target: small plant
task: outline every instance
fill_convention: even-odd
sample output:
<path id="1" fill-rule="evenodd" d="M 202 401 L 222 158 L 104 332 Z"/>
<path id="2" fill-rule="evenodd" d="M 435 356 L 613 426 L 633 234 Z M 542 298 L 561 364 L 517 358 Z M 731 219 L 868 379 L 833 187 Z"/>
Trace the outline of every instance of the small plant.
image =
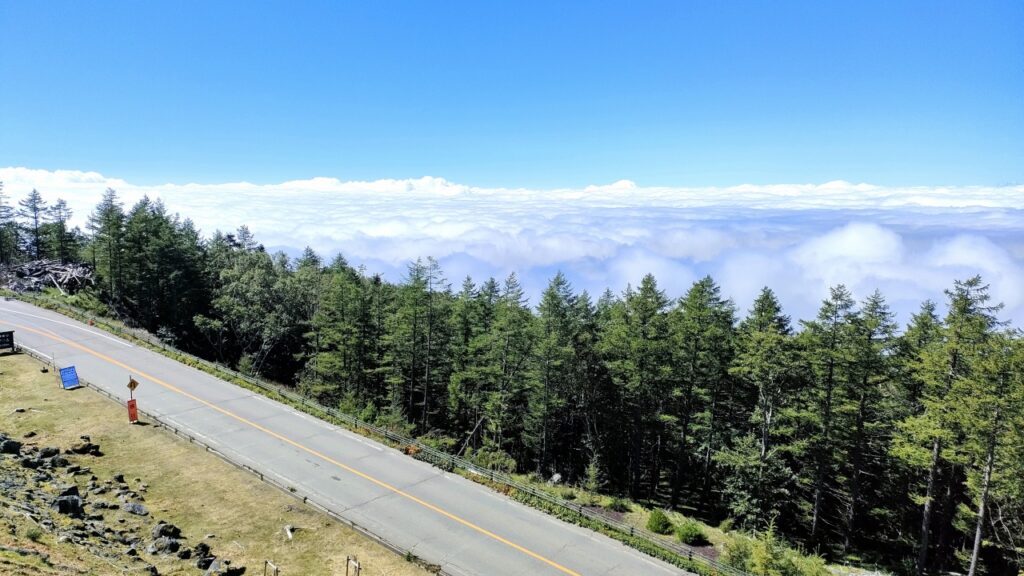
<path id="1" fill-rule="evenodd" d="M 673 526 L 669 519 L 662 510 L 656 508 L 649 515 L 646 525 L 647 529 L 658 534 L 668 534 L 672 532 Z"/>
<path id="2" fill-rule="evenodd" d="M 723 532 L 728 532 L 733 530 L 734 524 L 734 518 L 726 518 L 719 523 L 718 528 L 720 530 Z"/>
<path id="3" fill-rule="evenodd" d="M 39 527 L 34 526 L 29 528 L 26 532 L 26 537 L 33 542 L 38 542 L 42 536 L 43 532 Z"/>
<path id="4" fill-rule="evenodd" d="M 631 511 L 631 507 L 629 503 L 626 499 L 618 497 L 612 497 L 607 507 L 608 509 L 616 512 L 625 513 Z"/>
<path id="5" fill-rule="evenodd" d="M 681 542 L 692 546 L 705 546 L 710 543 L 702 526 L 698 522 L 688 519 L 682 522 L 676 529 L 676 535 Z"/>
<path id="6" fill-rule="evenodd" d="M 569 488 L 566 488 L 561 491 L 560 495 L 562 499 L 569 501 L 575 500 L 577 496 L 575 491 Z"/>

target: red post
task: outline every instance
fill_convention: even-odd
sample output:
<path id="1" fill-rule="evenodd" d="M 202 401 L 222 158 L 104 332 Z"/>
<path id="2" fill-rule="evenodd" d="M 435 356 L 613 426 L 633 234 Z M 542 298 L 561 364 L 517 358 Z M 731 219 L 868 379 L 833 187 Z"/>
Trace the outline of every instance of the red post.
<path id="1" fill-rule="evenodd" d="M 138 421 L 137 406 L 137 401 L 133 399 L 128 401 L 127 407 L 128 409 L 129 423 L 135 423 Z"/>

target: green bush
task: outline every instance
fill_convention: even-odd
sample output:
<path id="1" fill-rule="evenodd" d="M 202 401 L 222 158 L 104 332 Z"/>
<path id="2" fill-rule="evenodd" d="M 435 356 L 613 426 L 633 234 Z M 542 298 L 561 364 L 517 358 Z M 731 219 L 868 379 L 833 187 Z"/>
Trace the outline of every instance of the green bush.
<path id="1" fill-rule="evenodd" d="M 565 500 L 570 501 L 575 500 L 577 496 L 575 491 L 570 488 L 565 488 L 560 491 L 560 497 Z"/>
<path id="2" fill-rule="evenodd" d="M 707 546 L 710 542 L 701 524 L 693 520 L 687 519 L 676 528 L 676 535 L 681 542 L 692 546 Z"/>
<path id="3" fill-rule="evenodd" d="M 723 532 L 728 532 L 734 529 L 734 519 L 730 518 L 726 518 L 719 523 L 718 529 Z"/>
<path id="4" fill-rule="evenodd" d="M 796 550 L 787 547 L 775 537 L 774 528 L 770 526 L 766 533 L 756 538 L 737 535 L 727 544 L 721 558 L 725 564 L 744 571 L 756 574 L 770 574 L 774 576 L 830 576 L 823 559 L 814 555 L 805 555 Z"/>
<path id="5" fill-rule="evenodd" d="M 622 513 L 626 513 L 631 511 L 631 507 L 630 503 L 626 499 L 618 497 L 613 497 L 609 502 L 607 508 L 613 511 Z"/>
<path id="6" fill-rule="evenodd" d="M 646 525 L 647 529 L 658 534 L 668 534 L 672 532 L 673 526 L 669 519 L 662 510 L 656 508 L 649 515 Z"/>
<path id="7" fill-rule="evenodd" d="M 42 536 L 43 532 L 39 527 L 34 526 L 27 529 L 25 536 L 33 542 L 38 542 Z"/>

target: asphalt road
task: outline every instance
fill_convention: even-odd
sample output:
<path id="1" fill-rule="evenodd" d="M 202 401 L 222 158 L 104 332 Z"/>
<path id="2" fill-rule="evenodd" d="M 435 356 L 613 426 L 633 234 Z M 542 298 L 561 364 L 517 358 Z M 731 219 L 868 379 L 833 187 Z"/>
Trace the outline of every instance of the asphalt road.
<path id="1" fill-rule="evenodd" d="M 17 301 L 0 301 L 0 330 L 15 330 L 15 342 L 54 358 L 59 368 L 74 364 L 81 378 L 125 400 L 129 375 L 141 383 L 135 394 L 140 408 L 202 440 L 231 459 L 270 476 L 351 521 L 455 575 L 516 576 L 677 575 L 686 573 L 609 538 L 564 522 L 520 504 L 475 483 L 406 456 L 393 449 L 216 378 L 64 316 Z M 84 391 L 68 391 L 68 402 Z"/>

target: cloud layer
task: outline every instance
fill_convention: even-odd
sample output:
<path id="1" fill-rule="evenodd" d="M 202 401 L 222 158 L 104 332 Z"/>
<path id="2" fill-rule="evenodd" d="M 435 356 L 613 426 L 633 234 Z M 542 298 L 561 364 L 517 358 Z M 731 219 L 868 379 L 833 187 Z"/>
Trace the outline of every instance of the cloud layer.
<path id="1" fill-rule="evenodd" d="M 205 233 L 248 225 L 265 245 L 295 253 L 307 244 L 327 256 L 341 251 L 349 260 L 398 280 L 407 261 L 422 256 L 438 257 L 454 284 L 467 274 L 477 278 L 517 271 L 534 297 L 556 270 L 564 270 L 577 287 L 598 293 L 609 287 L 616 291 L 652 271 L 671 296 L 678 296 L 701 275 L 711 273 L 744 310 L 764 284 L 776 290 L 793 317 L 810 317 L 831 284 L 846 283 L 860 299 L 880 288 L 905 321 L 923 298 L 939 299 L 954 279 L 980 272 L 992 286 L 993 296 L 1007 305 L 1003 315 L 1021 325 L 1024 313 L 1024 186 L 895 188 L 837 181 L 816 185 L 749 185 L 715 188 L 643 187 L 625 180 L 608 185 L 546 190 L 479 188 L 433 178 L 347 182 L 325 177 L 266 185 L 244 183 L 141 186 L 92 172 L 0 168 L 6 194 L 16 199 L 36 187 L 49 201 L 64 197 L 75 212 L 74 223 L 82 224 L 106 187 L 115 188 L 128 206 L 145 195 L 161 198 L 171 211 L 192 219 Z"/>

